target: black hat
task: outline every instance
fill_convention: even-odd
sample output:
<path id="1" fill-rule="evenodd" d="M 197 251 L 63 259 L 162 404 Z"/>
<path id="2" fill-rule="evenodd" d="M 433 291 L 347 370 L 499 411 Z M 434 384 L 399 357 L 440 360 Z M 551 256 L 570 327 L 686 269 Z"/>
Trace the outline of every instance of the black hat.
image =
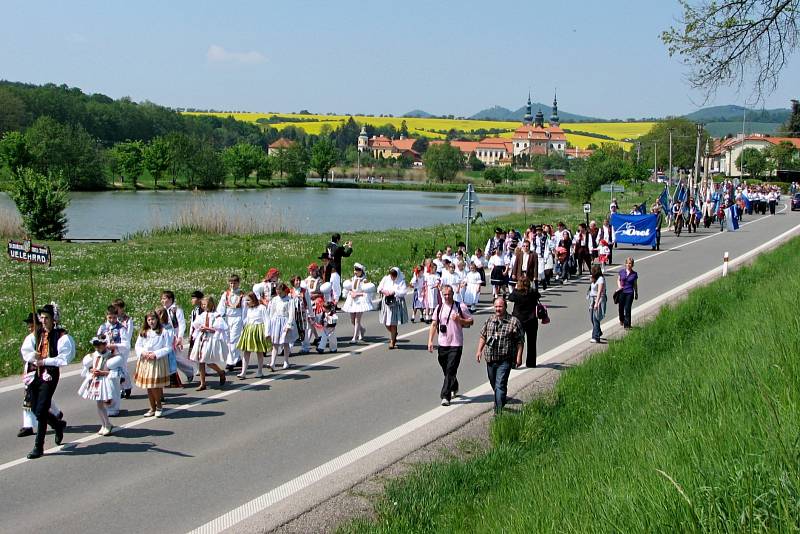
<path id="1" fill-rule="evenodd" d="M 320 259 L 330 259 L 330 256 L 328 252 L 326 252 L 328 251 L 324 252 L 317 258 Z"/>
<path id="2" fill-rule="evenodd" d="M 53 306 L 54 305 L 48 304 L 43 306 L 37 310 L 37 315 L 44 314 L 46 314 L 53 318 L 55 317 L 55 310 Z"/>
<path id="3" fill-rule="evenodd" d="M 101 335 L 96 336 L 91 339 L 91 344 L 94 346 L 98 346 L 102 344 L 106 344 L 109 342 L 104 334 L 99 334 Z"/>
<path id="4" fill-rule="evenodd" d="M 496 227 L 495 229 L 495 233 L 503 233 L 503 229 L 499 227 Z"/>
<path id="5" fill-rule="evenodd" d="M 198 290 L 196 290 L 191 293 L 191 297 L 194 298 L 203 298 L 204 296 L 203 292 Z"/>
<path id="6" fill-rule="evenodd" d="M 38 315 L 35 315 L 31 312 L 29 312 L 27 317 L 26 318 L 23 322 L 29 325 L 34 324 L 34 323 L 39 324 L 39 322 Z"/>

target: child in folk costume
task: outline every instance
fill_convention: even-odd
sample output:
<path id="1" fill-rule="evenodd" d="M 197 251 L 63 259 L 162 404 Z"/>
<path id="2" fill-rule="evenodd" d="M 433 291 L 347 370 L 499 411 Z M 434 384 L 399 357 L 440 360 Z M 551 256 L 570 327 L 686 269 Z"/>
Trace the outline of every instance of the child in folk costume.
<path id="1" fill-rule="evenodd" d="M 177 387 L 183 387 L 178 374 L 177 374 L 176 341 L 175 329 L 169 319 L 169 315 L 164 307 L 156 307 L 155 312 L 158 317 L 164 332 L 169 339 L 170 350 L 167 355 L 167 363 L 170 376 L 170 383 L 168 387 L 172 388 Z"/>
<path id="2" fill-rule="evenodd" d="M 332 302 L 326 302 L 324 306 L 322 321 L 319 330 L 321 340 L 317 348 L 317 353 L 323 353 L 327 344 L 331 353 L 336 353 L 338 350 L 338 341 L 335 333 L 335 329 L 338 321 L 338 316 L 336 313 L 336 305 Z"/>
<path id="3" fill-rule="evenodd" d="M 290 279 L 289 290 L 289 295 L 295 303 L 295 322 L 298 326 L 298 336 L 301 343 L 305 340 L 305 330 L 304 326 L 307 320 L 308 309 L 310 306 L 310 299 L 307 291 L 303 286 L 303 280 L 298 276 L 294 276 Z"/>
<path id="4" fill-rule="evenodd" d="M 164 290 L 161 294 L 160 301 L 166 312 L 168 321 L 171 326 L 174 337 L 174 350 L 170 356 L 170 361 L 171 385 L 180 388 L 182 384 L 177 373 L 178 369 L 185 374 L 187 383 L 193 381 L 195 372 L 194 367 L 187 357 L 183 356 L 184 342 L 184 336 L 186 333 L 186 323 L 184 311 L 176 302 L 174 292 L 170 290 Z"/>
<path id="5" fill-rule="evenodd" d="M 411 322 L 415 324 L 418 313 L 422 319 L 424 316 L 425 305 L 424 300 L 424 292 L 425 284 L 423 270 L 422 266 L 414 266 L 411 282 L 411 286 L 413 289 L 412 306 L 413 312 L 412 310 Z"/>
<path id="6" fill-rule="evenodd" d="M 493 294 L 493 299 L 505 293 L 505 288 L 507 287 L 506 262 L 502 255 L 503 251 L 501 246 L 494 249 L 494 254 L 488 259 L 488 266 L 490 273 L 490 282 L 492 286 Z"/>
<path id="7" fill-rule="evenodd" d="M 258 367 L 256 373 L 256 378 L 263 378 L 263 366 L 265 353 L 272 348 L 266 331 L 269 320 L 266 306 L 262 304 L 254 292 L 250 292 L 245 299 L 244 316 L 244 328 L 237 347 L 242 351 L 242 371 L 237 377 L 241 380 L 245 380 L 251 352 L 255 352 L 258 360 Z"/>
<path id="8" fill-rule="evenodd" d="M 423 298 L 425 306 L 425 310 L 423 315 L 423 319 L 427 324 L 431 323 L 434 311 L 440 302 L 440 296 L 439 294 L 441 282 L 440 276 L 437 272 L 435 264 L 432 262 L 428 264 L 423 276 L 424 282 L 424 293 Z"/>
<path id="9" fill-rule="evenodd" d="M 101 421 L 101 427 L 98 433 L 104 436 L 111 434 L 113 430 L 108 413 L 108 407 L 114 400 L 119 398 L 119 374 L 114 371 L 123 365 L 125 360 L 121 354 L 112 352 L 108 347 L 109 343 L 105 336 L 101 334 L 93 338 L 91 342 L 95 349 L 92 353 L 86 355 L 83 360 L 83 369 L 81 375 L 85 379 L 79 388 L 78 393 L 82 398 L 96 402 L 98 414 Z"/>
<path id="10" fill-rule="evenodd" d="M 114 388 L 115 395 L 111 402 L 107 408 L 107 416 L 118 416 L 121 402 L 122 384 L 130 388 L 130 379 L 124 379 L 127 372 L 127 361 L 130 354 L 130 334 L 127 333 L 125 327 L 119 320 L 117 307 L 112 305 L 107 308 L 106 317 L 106 322 L 99 327 L 96 335 L 99 339 L 101 336 L 107 341 L 107 349 L 113 354 L 121 357 L 122 364 L 113 368 L 112 373 L 112 377 L 119 387 Z"/>
<path id="11" fill-rule="evenodd" d="M 314 319 L 312 311 L 312 302 L 320 294 L 319 287 L 322 283 L 319 272 L 319 266 L 315 263 L 311 263 L 308 267 L 308 275 L 300 285 L 305 291 L 305 297 L 307 301 L 307 315 L 302 324 L 298 324 L 296 327 L 305 329 L 300 353 L 305 354 L 309 353 L 312 340 L 316 343 L 316 331 L 314 325 Z"/>
<path id="12" fill-rule="evenodd" d="M 138 359 L 134 376 L 134 382 L 137 386 L 147 390 L 150 409 L 143 416 L 148 417 L 153 416 L 162 417 L 162 406 L 163 388 L 169 384 L 169 370 L 167 356 L 172 347 L 172 335 L 164 329 L 158 316 L 154 310 L 146 314 L 143 326 L 136 341 L 135 349 Z"/>
<path id="13" fill-rule="evenodd" d="M 30 313 L 24 322 L 27 324 L 29 333 L 24 340 L 20 349 L 20 353 L 23 358 L 23 383 L 25 386 L 23 404 L 23 423 L 16 437 L 23 437 L 34 435 L 38 422 L 36 417 L 32 410 L 31 393 L 29 386 L 37 372 L 36 366 L 28 361 L 25 357 L 26 354 L 32 354 L 36 352 L 37 348 L 37 335 L 41 335 L 41 325 L 37 315 Z M 55 399 L 52 399 L 49 411 L 61 422 L 63 414 L 56 404 Z"/>
<path id="14" fill-rule="evenodd" d="M 133 318 L 126 313 L 126 306 L 124 301 L 118 298 L 112 301 L 112 305 L 117 308 L 118 316 L 118 320 L 124 327 L 127 338 L 123 343 L 130 349 L 133 335 L 135 328 L 135 324 Z M 122 372 L 120 380 L 122 393 L 125 398 L 130 398 L 133 384 L 132 377 L 130 373 L 126 363 L 121 369 Z"/>
<path id="15" fill-rule="evenodd" d="M 598 253 L 598 262 L 601 266 L 608 265 L 611 252 L 611 249 L 608 242 L 604 239 L 601 239 L 599 248 Z"/>
<path id="16" fill-rule="evenodd" d="M 192 307 L 190 312 L 189 325 L 189 355 L 191 355 L 195 338 L 194 326 L 194 322 L 203 311 L 202 306 L 202 300 L 204 297 L 203 291 L 196 290 L 191 293 L 191 303 Z"/>
<path id="17" fill-rule="evenodd" d="M 254 285 L 252 290 L 256 295 L 261 304 L 268 305 L 269 299 L 276 295 L 276 288 L 279 281 L 280 272 L 275 268 L 270 268 L 265 275 L 262 282 Z"/>
<path id="18" fill-rule="evenodd" d="M 478 305 L 482 281 L 479 271 L 478 272 L 476 262 L 470 262 L 470 269 L 465 278 L 466 286 L 463 299 L 463 303 L 469 307 L 470 312 L 475 312 L 477 303 Z"/>
<path id="19" fill-rule="evenodd" d="M 461 281 L 459 276 L 455 270 L 455 265 L 451 262 L 445 262 L 445 269 L 442 274 L 441 281 L 441 287 L 449 286 L 453 289 L 454 299 L 459 302 L 461 301 L 460 291 L 461 285 Z"/>
<path id="20" fill-rule="evenodd" d="M 229 287 L 221 296 L 217 308 L 217 312 L 223 317 L 227 324 L 228 328 L 228 345 L 229 349 L 226 364 L 227 370 L 233 370 L 235 365 L 239 363 L 241 355 L 237 345 L 242 333 L 243 323 L 243 295 L 240 289 L 240 279 L 238 275 L 234 274 L 229 277 Z"/>
<path id="21" fill-rule="evenodd" d="M 218 373 L 220 387 L 224 386 L 226 382 L 225 372 L 220 366 L 225 364 L 228 350 L 227 337 L 227 324 L 222 316 L 217 311 L 216 303 L 212 296 L 201 298 L 201 313 L 192 321 L 193 343 L 189 358 L 194 362 L 198 363 L 199 368 L 200 384 L 196 390 L 201 391 L 206 390 L 206 367 L 209 367 Z"/>
<path id="22" fill-rule="evenodd" d="M 344 288 L 347 293 L 346 301 L 342 307 L 342 310 L 350 314 L 351 321 L 354 327 L 353 336 L 350 343 L 355 343 L 364 339 L 365 328 L 362 322 L 363 313 L 374 309 L 372 301 L 372 295 L 375 291 L 375 285 L 367 281 L 364 265 L 356 262 L 354 265 L 354 274 L 352 278 L 344 282 Z"/>
<path id="23" fill-rule="evenodd" d="M 268 332 L 273 344 L 269 368 L 273 372 L 277 355 L 281 351 L 284 356 L 283 369 L 287 369 L 289 365 L 289 357 L 291 349 L 291 345 L 297 337 L 297 326 L 295 322 L 295 301 L 289 297 L 289 287 L 282 282 L 277 289 L 277 296 L 271 299 L 268 309 L 269 323 Z"/>

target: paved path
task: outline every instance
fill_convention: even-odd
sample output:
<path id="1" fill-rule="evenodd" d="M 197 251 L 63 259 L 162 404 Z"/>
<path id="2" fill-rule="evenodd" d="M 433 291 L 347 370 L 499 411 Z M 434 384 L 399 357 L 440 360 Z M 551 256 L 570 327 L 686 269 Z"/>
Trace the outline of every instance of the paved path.
<path id="1" fill-rule="evenodd" d="M 56 397 L 69 423 L 63 447 L 53 447 L 52 434 L 47 436 L 45 457 L 31 462 L 23 459 L 32 446 L 33 438 L 15 438 L 20 422 L 21 391 L 15 378 L 0 381 L 0 503 L 2 532 L 25 531 L 76 533 L 108 532 L 107 518 L 113 518 L 113 528 L 123 531 L 188 532 L 223 516 L 229 526 L 298 489 L 312 479 L 336 469 L 341 462 L 357 460 L 361 446 L 394 430 L 393 434 L 371 444 L 373 448 L 411 428 L 410 421 L 434 420 L 473 402 L 489 405 L 489 396 L 463 397 L 449 408 L 437 408 L 442 375 L 434 357 L 425 350 L 428 329 L 415 323 L 401 327 L 400 350 L 388 351 L 384 331 L 372 313 L 367 322 L 369 344 L 352 347 L 341 341 L 339 354 L 294 356 L 292 370 L 275 372 L 263 380 L 231 381 L 223 392 L 213 386 L 200 394 L 191 389 L 167 390 L 169 412 L 163 419 L 141 418 L 147 407 L 145 392 L 135 389 L 133 399 L 123 401 L 123 416 L 113 420 L 121 429 L 105 439 L 95 434 L 99 426 L 94 405 L 77 397 L 79 375 L 61 379 Z M 800 224 L 800 218 L 783 207 L 777 216 L 748 217 L 740 231 L 719 233 L 718 227 L 677 238 L 665 231 L 660 253 L 637 247 L 614 250 L 615 262 L 633 255 L 640 278 L 640 306 L 720 265 L 725 250 L 735 258 Z M 539 328 L 539 354 L 585 334 L 590 327 L 585 308 L 586 278 L 544 293 L 553 323 Z M 491 314 L 485 307 L 466 336 L 465 356 L 458 376 L 465 393 L 485 384 L 485 367 L 472 360 L 480 324 Z M 341 339 L 349 339 L 351 332 L 345 318 L 337 330 Z M 262 495 L 245 512 L 236 508 Z M 615 307 L 609 302 L 609 321 L 616 316 Z M 543 370 L 523 371 L 533 376 Z M 223 523 L 212 523 L 208 531 Z"/>

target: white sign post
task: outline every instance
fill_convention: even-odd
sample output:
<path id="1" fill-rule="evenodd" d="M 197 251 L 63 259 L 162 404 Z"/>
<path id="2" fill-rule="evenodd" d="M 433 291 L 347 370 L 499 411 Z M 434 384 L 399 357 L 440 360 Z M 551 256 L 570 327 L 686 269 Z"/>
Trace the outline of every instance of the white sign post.
<path id="1" fill-rule="evenodd" d="M 468 252 L 470 249 L 470 229 L 471 221 L 475 213 L 475 207 L 480 203 L 472 183 L 469 183 L 466 190 L 462 195 L 458 203 L 462 206 L 462 217 L 466 219 L 466 237 L 465 242 Z"/>

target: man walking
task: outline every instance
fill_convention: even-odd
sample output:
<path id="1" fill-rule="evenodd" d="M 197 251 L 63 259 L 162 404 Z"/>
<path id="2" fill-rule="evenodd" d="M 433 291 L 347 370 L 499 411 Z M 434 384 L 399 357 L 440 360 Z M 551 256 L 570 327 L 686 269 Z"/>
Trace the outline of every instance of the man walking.
<path id="1" fill-rule="evenodd" d="M 327 246 L 326 251 L 333 266 L 337 273 L 342 274 L 342 257 L 348 257 L 353 253 L 352 245 L 352 241 L 345 242 L 344 246 L 339 245 L 339 241 L 341 240 L 341 236 L 338 232 L 331 235 L 331 240 Z"/>
<path id="2" fill-rule="evenodd" d="M 436 307 L 429 332 L 428 351 L 432 353 L 434 345 L 434 337 L 438 334 L 438 360 L 444 375 L 444 380 L 440 395 L 442 406 L 449 406 L 452 398 L 457 395 L 458 389 L 457 373 L 463 350 L 463 328 L 467 328 L 472 325 L 474 321 L 465 304 L 454 302 L 454 294 L 452 286 L 442 286 L 441 293 L 444 302 Z"/>
<path id="3" fill-rule="evenodd" d="M 508 314 L 506 308 L 506 300 L 499 296 L 494 302 L 495 315 L 488 319 L 481 330 L 476 357 L 476 361 L 480 362 L 482 357 L 486 361 L 488 378 L 494 392 L 495 400 L 495 414 L 500 413 L 507 402 L 507 385 L 512 365 L 520 366 L 522 362 L 522 357 L 524 345 L 524 332 L 518 319 Z"/>

